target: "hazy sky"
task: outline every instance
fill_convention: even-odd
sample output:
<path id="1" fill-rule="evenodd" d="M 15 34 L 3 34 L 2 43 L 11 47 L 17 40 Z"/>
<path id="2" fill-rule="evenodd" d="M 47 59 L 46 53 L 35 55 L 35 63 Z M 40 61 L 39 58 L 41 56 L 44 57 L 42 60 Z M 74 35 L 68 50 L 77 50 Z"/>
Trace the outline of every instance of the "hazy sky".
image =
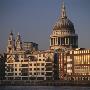
<path id="1" fill-rule="evenodd" d="M 39 44 L 39 48 L 42 49 L 48 49 L 49 47 L 49 35 L 50 35 L 52 31 L 52 27 L 55 23 L 57 20 L 58 16 L 60 16 L 61 0 L 0 0 L 0 51 L 6 50 L 8 36 L 10 31 L 13 29 L 13 33 L 15 34 L 15 38 L 18 32 L 20 32 L 23 41 L 31 41 L 35 42 Z M 79 39 L 79 47 L 81 47 L 90 48 L 90 0 L 64 0 L 67 10 L 67 14 L 70 19 L 74 24 L 77 35 L 78 33 Z"/>

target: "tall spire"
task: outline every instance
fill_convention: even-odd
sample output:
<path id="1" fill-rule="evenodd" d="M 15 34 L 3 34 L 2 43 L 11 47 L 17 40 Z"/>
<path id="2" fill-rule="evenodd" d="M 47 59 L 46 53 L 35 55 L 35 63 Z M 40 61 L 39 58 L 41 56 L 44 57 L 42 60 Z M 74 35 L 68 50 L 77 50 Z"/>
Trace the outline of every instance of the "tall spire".
<path id="1" fill-rule="evenodd" d="M 19 31 L 16 38 L 16 50 L 22 50 L 22 42 L 21 37 L 19 33 Z"/>
<path id="2" fill-rule="evenodd" d="M 15 41 L 13 36 L 13 32 L 11 31 L 9 35 L 7 48 L 7 53 L 12 53 L 15 49 Z"/>
<path id="3" fill-rule="evenodd" d="M 64 2 L 64 0 L 62 2 L 61 16 L 62 20 L 63 18 L 67 18 L 66 12 L 66 8 Z"/>

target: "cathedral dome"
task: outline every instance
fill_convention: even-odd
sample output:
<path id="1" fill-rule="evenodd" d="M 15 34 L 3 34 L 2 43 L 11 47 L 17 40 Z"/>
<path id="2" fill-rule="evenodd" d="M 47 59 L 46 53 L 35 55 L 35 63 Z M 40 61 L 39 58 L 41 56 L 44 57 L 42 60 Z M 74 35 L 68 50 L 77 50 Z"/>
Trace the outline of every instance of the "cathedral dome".
<path id="1" fill-rule="evenodd" d="M 75 30 L 74 29 L 74 25 L 73 24 L 69 19 L 66 14 L 66 9 L 64 3 L 62 4 L 61 15 L 58 20 L 53 27 L 53 30 L 64 30 L 62 29 L 67 30 L 74 32 Z"/>
<path id="2" fill-rule="evenodd" d="M 62 18 L 58 20 L 55 24 L 53 28 L 53 30 L 60 30 L 64 29 L 69 30 L 74 30 L 74 26 L 72 22 L 66 17 L 67 18 Z"/>

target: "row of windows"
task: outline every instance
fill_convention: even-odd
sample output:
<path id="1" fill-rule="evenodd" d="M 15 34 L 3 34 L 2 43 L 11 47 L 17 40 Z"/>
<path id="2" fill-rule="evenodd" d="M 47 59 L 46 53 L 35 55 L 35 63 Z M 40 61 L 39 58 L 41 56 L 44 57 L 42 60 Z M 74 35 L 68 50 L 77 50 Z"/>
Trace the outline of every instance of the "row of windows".
<path id="1" fill-rule="evenodd" d="M 90 75 L 90 73 L 83 73 L 79 72 L 81 73 L 77 72 L 79 73 L 75 72 L 75 75 Z"/>
<path id="2" fill-rule="evenodd" d="M 90 70 L 90 66 L 75 66 L 74 69 L 81 69 L 79 70 L 84 69 L 82 70 L 86 69 L 84 70 Z"/>
<path id="3" fill-rule="evenodd" d="M 90 64 L 90 55 L 84 55 L 80 56 L 74 56 L 74 63 L 77 64 Z"/>
<path id="4" fill-rule="evenodd" d="M 40 70 L 40 68 L 34 68 L 35 71 L 36 70 Z M 30 71 L 34 70 L 31 68 L 30 67 Z M 41 68 L 41 70 L 44 70 L 44 68 Z"/>
<path id="5" fill-rule="evenodd" d="M 25 71 L 29 70 L 32 71 L 33 69 L 33 68 L 27 69 L 29 68 L 25 68 L 21 69 L 20 67 L 19 71 L 24 70 Z M 34 68 L 35 71 L 36 70 L 44 70 L 44 68 Z M 16 67 L 15 71 L 19 70 L 17 69 Z"/>
<path id="6" fill-rule="evenodd" d="M 43 66 L 46 64 L 44 63 L 33 63 L 35 64 L 31 63 L 29 65 L 31 66 L 35 65 L 33 66 L 41 66 L 39 65 Z M 21 64 L 18 66 L 23 67 L 28 67 L 28 65 L 29 64 Z M 9 67 L 13 67 L 14 66 L 8 65 Z M 15 64 L 15 67 L 17 67 L 17 64 Z"/>
<path id="7" fill-rule="evenodd" d="M 46 73 L 43 72 L 39 73 L 41 72 L 36 72 L 34 73 L 19 73 L 19 76 L 20 75 L 24 76 L 33 75 L 44 75 Z M 14 73 L 8 73 L 5 75 L 9 76 L 13 76 L 14 74 Z M 16 72 L 15 75 L 18 75 L 18 72 L 17 74 Z"/>
<path id="8" fill-rule="evenodd" d="M 52 33 L 55 35 L 56 35 L 60 34 L 58 35 L 62 34 L 60 35 L 64 34 L 71 33 L 71 31 L 67 31 L 69 30 L 65 31 L 63 30 L 62 32 L 58 31 L 60 32 L 56 31 Z"/>
<path id="9" fill-rule="evenodd" d="M 37 72 L 33 73 L 30 73 L 30 75 L 45 75 L 45 73 L 44 72 L 40 73 L 40 72 L 35 73 Z"/>
<path id="10" fill-rule="evenodd" d="M 90 80 L 90 77 L 86 77 L 80 76 L 82 77 L 69 77 L 66 79 L 71 80 Z"/>
<path id="11" fill-rule="evenodd" d="M 43 66 L 46 64 L 44 63 L 34 63 L 34 66 L 41 66 L 39 65 Z M 33 66 L 33 63 L 31 63 L 30 66 Z"/>
<path id="12" fill-rule="evenodd" d="M 90 50 L 80 50 L 78 51 L 74 51 L 74 54 L 81 54 L 86 53 L 90 53 Z"/>

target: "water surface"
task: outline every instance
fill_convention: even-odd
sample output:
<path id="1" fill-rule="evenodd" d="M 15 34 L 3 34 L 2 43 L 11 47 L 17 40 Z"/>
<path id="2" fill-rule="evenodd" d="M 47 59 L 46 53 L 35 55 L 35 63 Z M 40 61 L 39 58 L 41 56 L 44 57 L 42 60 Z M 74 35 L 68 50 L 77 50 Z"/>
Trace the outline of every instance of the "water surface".
<path id="1" fill-rule="evenodd" d="M 79 87 L 75 86 L 4 86 L 6 87 L 2 86 L 1 85 L 0 90 L 90 90 L 90 87 L 81 87 L 77 86 Z"/>

